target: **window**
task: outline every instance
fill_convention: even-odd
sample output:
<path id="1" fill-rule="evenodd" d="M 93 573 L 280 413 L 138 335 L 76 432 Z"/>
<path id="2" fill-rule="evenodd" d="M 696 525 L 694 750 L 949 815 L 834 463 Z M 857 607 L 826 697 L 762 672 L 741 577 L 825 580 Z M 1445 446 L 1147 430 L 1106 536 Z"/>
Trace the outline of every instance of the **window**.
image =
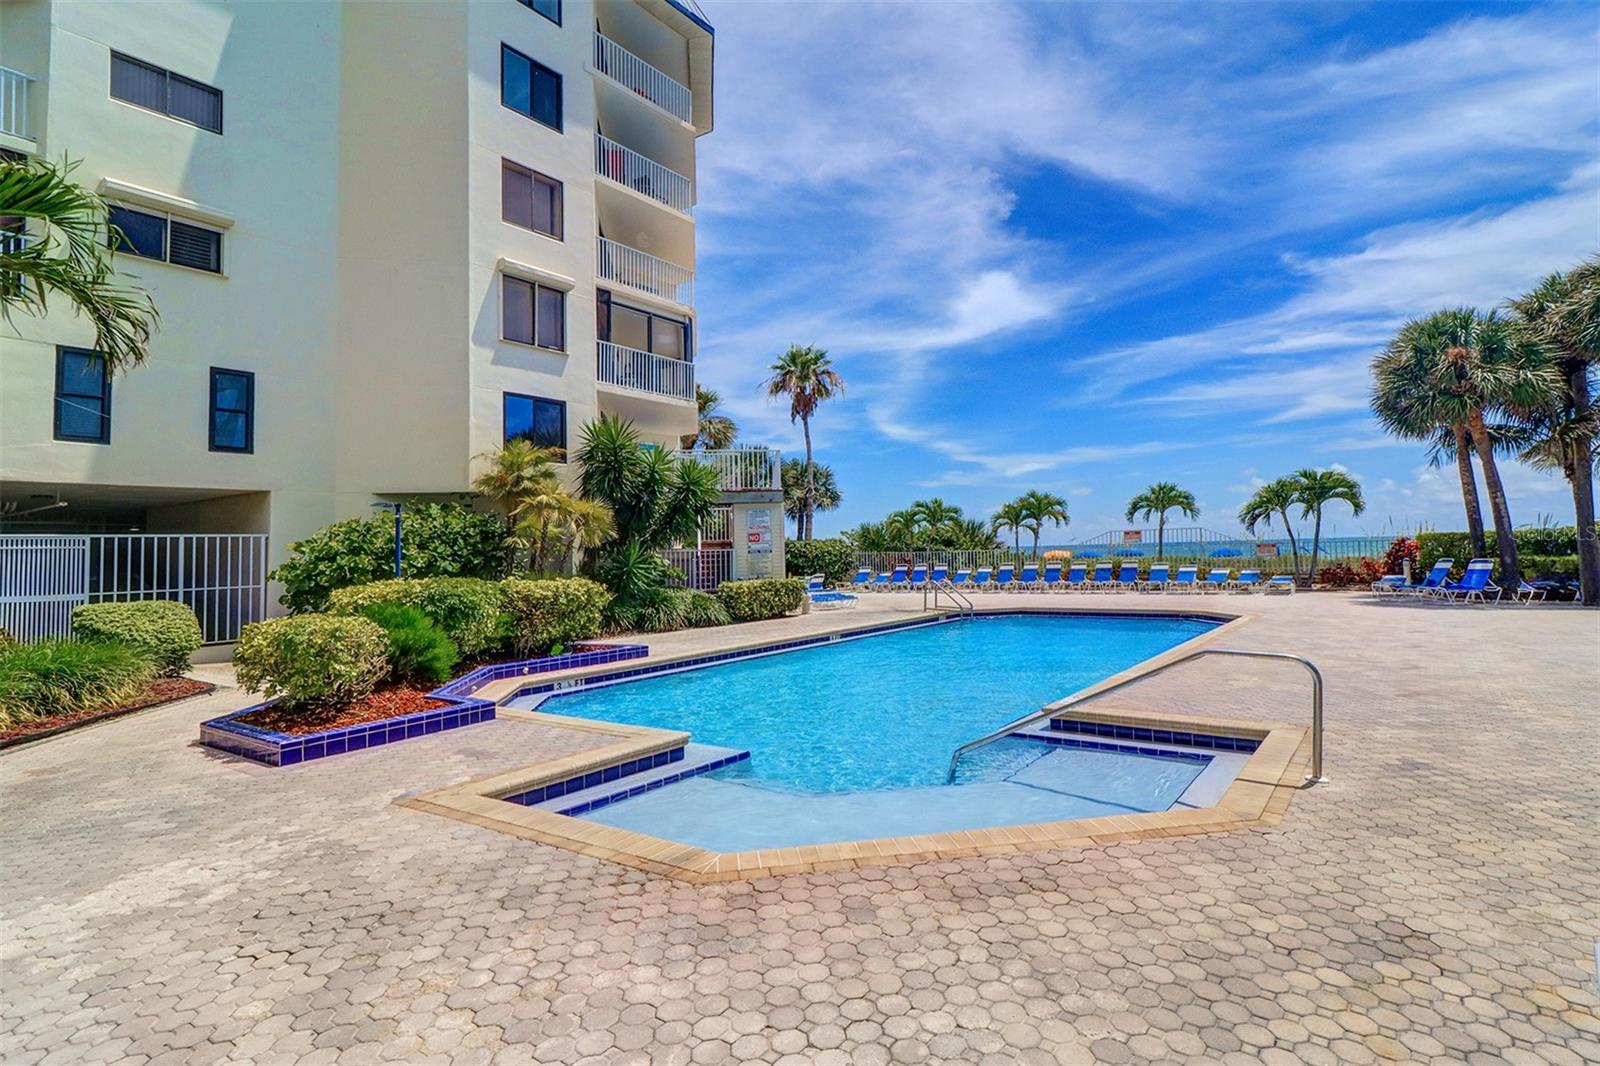
<path id="1" fill-rule="evenodd" d="M 560 351 L 565 351 L 565 292 L 503 274 L 502 281 L 502 335 L 504 339 Z"/>
<path id="2" fill-rule="evenodd" d="M 58 347 L 55 402 L 54 435 L 57 440 L 105 444 L 110 442 L 111 383 L 106 362 L 99 353 L 83 349 Z"/>
<path id="3" fill-rule="evenodd" d="M 550 20 L 558 25 L 561 25 L 561 0 L 519 0 L 526 6 Z"/>
<path id="4" fill-rule="evenodd" d="M 508 46 L 502 44 L 502 104 L 558 131 L 562 130 L 562 84 L 560 75 Z"/>
<path id="5" fill-rule="evenodd" d="M 209 272 L 220 273 L 222 236 L 220 232 L 181 221 L 171 216 L 113 205 L 109 211 L 109 221 L 121 231 L 121 238 L 112 240 L 111 245 L 115 250 Z"/>
<path id="6" fill-rule="evenodd" d="M 679 359 L 691 358 L 690 324 L 685 321 L 616 302 L 605 289 L 597 292 L 597 323 L 598 339 L 641 351 Z"/>
<path id="7" fill-rule="evenodd" d="M 253 453 L 254 391 L 254 376 L 252 372 L 212 368 L 210 374 L 210 417 L 209 446 L 212 451 L 243 453 Z"/>
<path id="8" fill-rule="evenodd" d="M 222 134 L 222 91 L 119 53 L 111 52 L 110 95 L 114 98 L 160 113 L 218 134 Z"/>
<path id="9" fill-rule="evenodd" d="M 506 392 L 503 396 L 503 440 L 524 439 L 539 447 L 560 449 L 564 455 L 566 447 L 566 404 L 560 401 Z"/>
<path id="10" fill-rule="evenodd" d="M 502 220 L 561 240 L 563 236 L 563 187 L 561 182 L 507 160 L 502 160 Z"/>

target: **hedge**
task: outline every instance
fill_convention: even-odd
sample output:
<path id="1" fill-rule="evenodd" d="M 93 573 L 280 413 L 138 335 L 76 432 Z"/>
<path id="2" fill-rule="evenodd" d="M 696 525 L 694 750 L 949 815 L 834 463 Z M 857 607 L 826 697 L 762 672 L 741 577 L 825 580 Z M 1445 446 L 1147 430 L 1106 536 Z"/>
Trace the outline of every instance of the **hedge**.
<path id="1" fill-rule="evenodd" d="M 170 600 L 146 600 L 79 605 L 72 613 L 72 630 L 75 635 L 86 640 L 116 641 L 129 644 L 141 650 L 157 669 L 160 677 L 180 676 L 189 664 L 189 656 L 203 644 L 203 635 L 194 611 L 185 604 Z"/>
<path id="2" fill-rule="evenodd" d="M 156 676 L 156 666 L 144 651 L 130 644 L 106 641 L 53 639 L 0 650 L 0 730 L 47 718 L 112 708 L 139 696 Z"/>
<path id="3" fill-rule="evenodd" d="M 344 615 L 362 613 L 365 608 L 381 602 L 418 608 L 453 641 L 462 656 L 473 657 L 496 646 L 501 640 L 501 619 L 503 608 L 503 592 L 500 583 L 472 578 L 437 577 L 433 578 L 389 579 L 335 590 L 329 597 L 329 613 Z"/>
<path id="4" fill-rule="evenodd" d="M 799 609 L 805 598 L 805 582 L 797 578 L 759 579 L 724 582 L 715 593 L 734 622 L 761 620 L 786 615 Z"/>
<path id="5" fill-rule="evenodd" d="M 1528 561 L 1534 559 L 1545 561 L 1577 556 L 1576 528 L 1572 526 L 1559 527 L 1517 529 L 1513 534 L 1522 568 L 1528 573 L 1536 573 Z M 1468 532 L 1425 532 L 1418 535 L 1418 555 L 1413 571 L 1419 575 L 1427 573 L 1439 558 L 1449 557 L 1455 560 L 1449 579 L 1458 581 L 1464 574 L 1466 562 L 1474 556 Z M 1489 528 L 1485 533 L 1487 557 L 1498 560 L 1495 530 Z M 1572 563 L 1572 572 L 1576 574 L 1576 564 Z"/>
<path id="6" fill-rule="evenodd" d="M 387 638 L 383 627 L 363 617 L 304 614 L 252 623 L 244 626 L 233 657 L 239 684 L 246 690 L 263 693 L 286 707 L 350 702 L 370 694 L 388 673 Z"/>
<path id="7" fill-rule="evenodd" d="M 511 617 L 513 646 L 519 654 L 544 654 L 555 646 L 593 638 L 600 633 L 605 609 L 611 599 L 611 593 L 598 583 L 584 578 L 552 578 L 548 579 L 509 579 L 501 583 L 504 607 Z"/>
<path id="8" fill-rule="evenodd" d="M 806 577 L 818 573 L 823 573 L 829 582 L 842 582 L 853 576 L 857 568 L 857 553 L 850 543 L 841 538 L 813 540 L 788 540 L 785 545 L 787 574 L 791 576 Z"/>

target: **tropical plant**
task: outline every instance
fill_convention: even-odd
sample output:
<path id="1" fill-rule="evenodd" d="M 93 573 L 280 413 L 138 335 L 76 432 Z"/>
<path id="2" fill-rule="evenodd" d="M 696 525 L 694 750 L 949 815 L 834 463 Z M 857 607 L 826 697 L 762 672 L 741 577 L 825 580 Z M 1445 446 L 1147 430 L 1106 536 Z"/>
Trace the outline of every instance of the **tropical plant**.
<path id="1" fill-rule="evenodd" d="M 501 507 L 508 517 L 515 516 L 529 497 L 540 493 L 559 491 L 559 478 L 555 465 L 562 461 L 561 449 L 541 448 L 523 438 L 513 438 L 505 443 L 501 448 L 477 457 L 486 461 L 486 466 L 473 480 L 474 489 Z"/>
<path id="2" fill-rule="evenodd" d="M 998 532 L 1009 530 L 1013 536 L 1013 552 L 1020 555 L 1020 532 L 1028 524 L 1029 516 L 1019 501 L 1011 501 L 998 508 L 992 517 L 991 522 L 994 530 Z"/>
<path id="3" fill-rule="evenodd" d="M 717 392 L 696 384 L 696 395 L 698 424 L 696 433 L 682 436 L 680 440 L 681 447 L 686 450 L 698 447 L 709 449 L 725 449 L 732 446 L 738 435 L 737 425 L 732 419 L 717 412 L 721 404 L 721 397 Z"/>
<path id="4" fill-rule="evenodd" d="M 605 504 L 611 512 L 618 544 L 637 542 L 651 549 L 665 548 L 676 542 L 693 542 L 720 497 L 720 478 L 714 467 L 655 448 L 645 448 L 630 421 L 606 414 L 585 426 L 578 455 L 580 492 L 584 498 Z"/>
<path id="5" fill-rule="evenodd" d="M 1146 521 L 1154 513 L 1158 518 L 1157 560 L 1161 559 L 1164 551 L 1164 533 L 1167 512 L 1174 509 L 1192 519 L 1199 515 L 1198 505 L 1193 494 L 1171 482 L 1156 482 L 1130 500 L 1125 513 L 1126 520 L 1133 521 L 1137 515 Z"/>
<path id="6" fill-rule="evenodd" d="M 81 639 L 118 641 L 135 646 L 147 655 L 163 677 L 177 677 L 188 668 L 190 655 L 203 644 L 203 634 L 195 613 L 188 605 L 174 600 L 143 600 L 137 601 L 84 604 L 72 610 L 72 632 Z"/>
<path id="7" fill-rule="evenodd" d="M 447 680 L 460 657 L 458 648 L 445 632 L 417 608 L 389 602 L 379 602 L 364 607 L 358 614 L 382 627 L 386 638 L 386 653 L 390 680 L 400 683 L 439 683 Z"/>
<path id="8" fill-rule="evenodd" d="M 815 465 L 810 425 L 811 418 L 821 403 L 843 392 L 844 381 L 833 368 L 826 350 L 810 346 L 792 346 L 770 368 L 772 373 L 765 386 L 769 397 L 789 396 L 791 422 L 798 420 L 802 426 L 806 452 L 806 478 L 803 508 L 805 539 L 809 538 L 816 501 Z"/>
<path id="9" fill-rule="evenodd" d="M 106 361 L 108 372 L 114 373 L 143 363 L 160 317 L 147 291 L 116 281 L 112 246 L 122 240 L 121 232 L 108 221 L 108 205 L 97 195 L 73 182 L 71 175 L 77 164 L 64 160 L 58 164 L 39 158 L 14 159 L 0 156 L 0 218 L 17 219 L 27 228 L 26 239 L 18 239 L 13 229 L 0 238 L 0 317 L 10 324 L 16 312 L 42 318 L 53 294 L 62 298 L 94 327 L 94 348 Z"/>
<path id="10" fill-rule="evenodd" d="M 630 612 L 625 620 L 618 618 L 619 628 L 642 632 L 662 632 L 680 629 L 727 625 L 733 621 L 720 600 L 706 592 L 683 588 L 669 588 L 664 590 L 647 605 Z"/>
<path id="11" fill-rule="evenodd" d="M 1345 471 L 1304 468 L 1292 476 L 1295 489 L 1293 501 L 1301 507 L 1301 518 L 1314 518 L 1314 523 L 1309 575 L 1317 574 L 1320 549 L 1320 537 L 1324 508 L 1331 502 L 1343 502 L 1350 506 L 1353 515 L 1359 516 L 1366 508 L 1359 482 Z"/>
<path id="12" fill-rule="evenodd" d="M 1554 361 L 1557 381 L 1552 393 L 1524 421 L 1529 438 L 1521 456 L 1535 467 L 1561 470 L 1572 491 L 1578 539 L 1579 577 L 1584 604 L 1600 607 L 1600 543 L 1594 535 L 1596 515 L 1594 493 L 1595 443 L 1600 434 L 1600 416 L 1592 402 L 1591 378 L 1600 362 L 1600 255 L 1593 255 L 1569 271 L 1550 275 L 1530 292 L 1509 302 L 1523 343 L 1543 348 Z"/>
<path id="13" fill-rule="evenodd" d="M 1029 491 L 1015 501 L 1024 516 L 1023 527 L 1029 530 L 1033 538 L 1032 555 L 1037 558 L 1039 551 L 1039 542 L 1042 528 L 1047 524 L 1065 527 L 1070 521 L 1065 500 L 1053 494 L 1037 491 Z"/>
<path id="14" fill-rule="evenodd" d="M 780 464 L 785 516 L 796 522 L 796 541 L 811 540 L 813 533 L 808 523 L 805 508 L 806 466 L 800 459 L 786 459 Z M 831 467 L 820 463 L 815 465 L 813 474 L 814 480 L 813 511 L 830 512 L 840 507 L 842 499 Z"/>
<path id="15" fill-rule="evenodd" d="M 527 555 L 530 569 L 535 572 L 559 571 L 575 550 L 598 547 L 610 537 L 615 528 L 609 508 L 600 502 L 576 498 L 563 490 L 555 465 L 563 460 L 561 449 L 538 448 L 525 439 L 512 439 L 500 449 L 481 457 L 489 462 L 473 483 L 478 492 L 497 503 L 506 513 L 509 529 L 506 540 L 508 546 Z"/>
<path id="16" fill-rule="evenodd" d="M 1254 537 L 1258 524 L 1270 527 L 1275 516 L 1280 520 L 1290 541 L 1295 577 L 1300 576 L 1300 559 L 1296 535 L 1289 516 L 1289 508 L 1295 505 L 1295 483 L 1293 477 L 1281 477 L 1260 486 L 1240 509 L 1238 520 L 1243 528 Z"/>
<path id="17" fill-rule="evenodd" d="M 233 658 L 238 682 L 245 690 L 263 693 L 287 708 L 344 704 L 369 695 L 388 673 L 387 638 L 381 626 L 363 617 L 303 614 L 250 623 L 243 627 Z"/>

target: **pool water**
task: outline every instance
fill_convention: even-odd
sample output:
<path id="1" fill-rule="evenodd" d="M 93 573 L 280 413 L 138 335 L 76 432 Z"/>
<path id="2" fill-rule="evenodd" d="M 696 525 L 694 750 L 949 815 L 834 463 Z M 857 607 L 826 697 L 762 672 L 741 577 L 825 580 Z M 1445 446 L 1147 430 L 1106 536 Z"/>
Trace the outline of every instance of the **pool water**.
<path id="1" fill-rule="evenodd" d="M 833 794 L 943 787 L 953 749 L 1048 703 L 1091 685 L 1211 629 L 1217 623 L 1191 618 L 1056 615 L 983 617 L 905 630 L 546 697 L 527 697 L 511 706 L 537 706 L 542 712 L 683 730 L 699 743 L 751 751 L 750 760 L 715 774 L 719 780 L 757 786 L 780 798 L 783 793 Z M 998 745 L 977 756 L 973 767 L 991 766 L 991 780 L 1004 777 Z M 690 782 L 660 790 L 656 804 L 681 795 Z M 1166 808 L 1146 805 L 1161 800 L 1152 794 L 1131 805 L 1145 811 Z M 644 800 L 640 797 L 601 811 L 596 818 Z"/>

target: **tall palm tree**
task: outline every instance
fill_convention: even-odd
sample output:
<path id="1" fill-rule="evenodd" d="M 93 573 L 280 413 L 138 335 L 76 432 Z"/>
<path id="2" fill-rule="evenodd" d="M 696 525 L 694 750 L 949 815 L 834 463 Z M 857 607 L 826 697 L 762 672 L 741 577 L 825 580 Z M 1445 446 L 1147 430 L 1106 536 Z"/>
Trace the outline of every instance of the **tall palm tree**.
<path id="1" fill-rule="evenodd" d="M 1028 515 L 1022 506 L 1020 500 L 1014 500 L 1003 505 L 996 510 L 991 520 L 993 527 L 997 533 L 1009 530 L 1013 533 L 1013 553 L 1020 555 L 1020 533 L 1028 521 Z"/>
<path id="2" fill-rule="evenodd" d="M 1197 502 L 1193 494 L 1171 482 L 1156 482 L 1130 501 L 1125 514 L 1126 521 L 1133 521 L 1137 515 L 1146 521 L 1153 514 L 1158 516 L 1158 529 L 1157 560 L 1161 559 L 1164 552 L 1164 533 L 1167 512 L 1174 509 L 1192 519 L 1198 517 L 1199 511 Z"/>
<path id="3" fill-rule="evenodd" d="M 147 291 L 116 281 L 111 245 L 118 242 L 122 233 L 108 221 L 108 207 L 100 197 L 70 180 L 75 163 L 31 158 L 18 161 L 0 157 L 0 217 L 20 220 L 27 233 L 24 238 L 13 228 L 0 235 L 0 317 L 9 324 L 16 313 L 42 318 L 52 295 L 59 296 L 94 326 L 95 349 L 112 373 L 139 365 L 146 357 L 160 318 Z"/>
<path id="4" fill-rule="evenodd" d="M 1300 573 L 1300 561 L 1297 538 L 1289 517 L 1289 509 L 1296 504 L 1296 485 L 1294 477 L 1281 477 L 1259 487 L 1240 509 L 1238 520 L 1245 530 L 1254 536 L 1258 525 L 1271 526 L 1274 516 L 1281 521 L 1290 541 L 1295 575 L 1298 580 Z"/>
<path id="5" fill-rule="evenodd" d="M 1066 500 L 1053 494 L 1037 491 L 1028 491 L 1016 501 L 1025 517 L 1024 526 L 1032 533 L 1032 556 L 1038 558 L 1041 532 L 1044 525 L 1066 526 L 1069 522 Z"/>
<path id="6" fill-rule="evenodd" d="M 1600 607 L 1600 543 L 1596 540 L 1594 487 L 1595 443 L 1600 427 L 1600 414 L 1592 404 L 1590 378 L 1600 361 L 1600 255 L 1592 256 L 1569 271 L 1550 275 L 1530 292 L 1509 302 L 1524 342 L 1545 350 L 1554 361 L 1560 384 L 1527 422 L 1532 438 L 1522 457 L 1541 468 L 1560 469 L 1568 481 L 1573 496 L 1583 603 Z"/>
<path id="7" fill-rule="evenodd" d="M 784 495 L 784 507 L 785 515 L 796 522 L 796 539 L 811 539 L 810 527 L 806 525 L 804 507 L 805 463 L 798 459 L 785 459 L 781 467 L 781 482 Z M 836 510 L 842 502 L 842 496 L 838 489 L 834 473 L 828 465 L 819 463 L 815 466 L 813 511 L 826 512 Z"/>
<path id="8" fill-rule="evenodd" d="M 1294 486 L 1294 502 L 1302 507 L 1301 518 L 1314 517 L 1314 525 L 1309 578 L 1311 582 L 1315 582 L 1320 549 L 1320 535 L 1324 507 L 1330 502 L 1341 501 L 1349 504 L 1353 515 L 1359 516 L 1366 507 L 1359 483 L 1350 475 L 1342 471 L 1305 468 L 1292 475 L 1291 480 Z"/>
<path id="9" fill-rule="evenodd" d="M 701 447 L 707 449 L 725 449 L 731 447 L 738 434 L 738 428 L 733 419 L 717 412 L 721 404 L 721 397 L 717 392 L 696 384 L 696 395 L 698 424 L 696 433 L 682 436 L 680 440 L 681 447 L 686 450 Z"/>
<path id="10" fill-rule="evenodd" d="M 821 403 L 843 392 L 844 381 L 831 367 L 831 360 L 825 350 L 811 346 L 792 346 L 770 368 L 772 373 L 765 386 L 769 397 L 789 396 L 791 423 L 798 419 L 802 425 L 806 451 L 805 526 L 809 531 L 816 501 L 815 466 L 809 421 Z"/>
<path id="11" fill-rule="evenodd" d="M 940 498 L 935 497 L 927 500 L 914 501 L 908 509 L 918 527 L 924 530 L 932 530 L 959 520 L 963 517 L 962 508 L 947 503 Z"/>

